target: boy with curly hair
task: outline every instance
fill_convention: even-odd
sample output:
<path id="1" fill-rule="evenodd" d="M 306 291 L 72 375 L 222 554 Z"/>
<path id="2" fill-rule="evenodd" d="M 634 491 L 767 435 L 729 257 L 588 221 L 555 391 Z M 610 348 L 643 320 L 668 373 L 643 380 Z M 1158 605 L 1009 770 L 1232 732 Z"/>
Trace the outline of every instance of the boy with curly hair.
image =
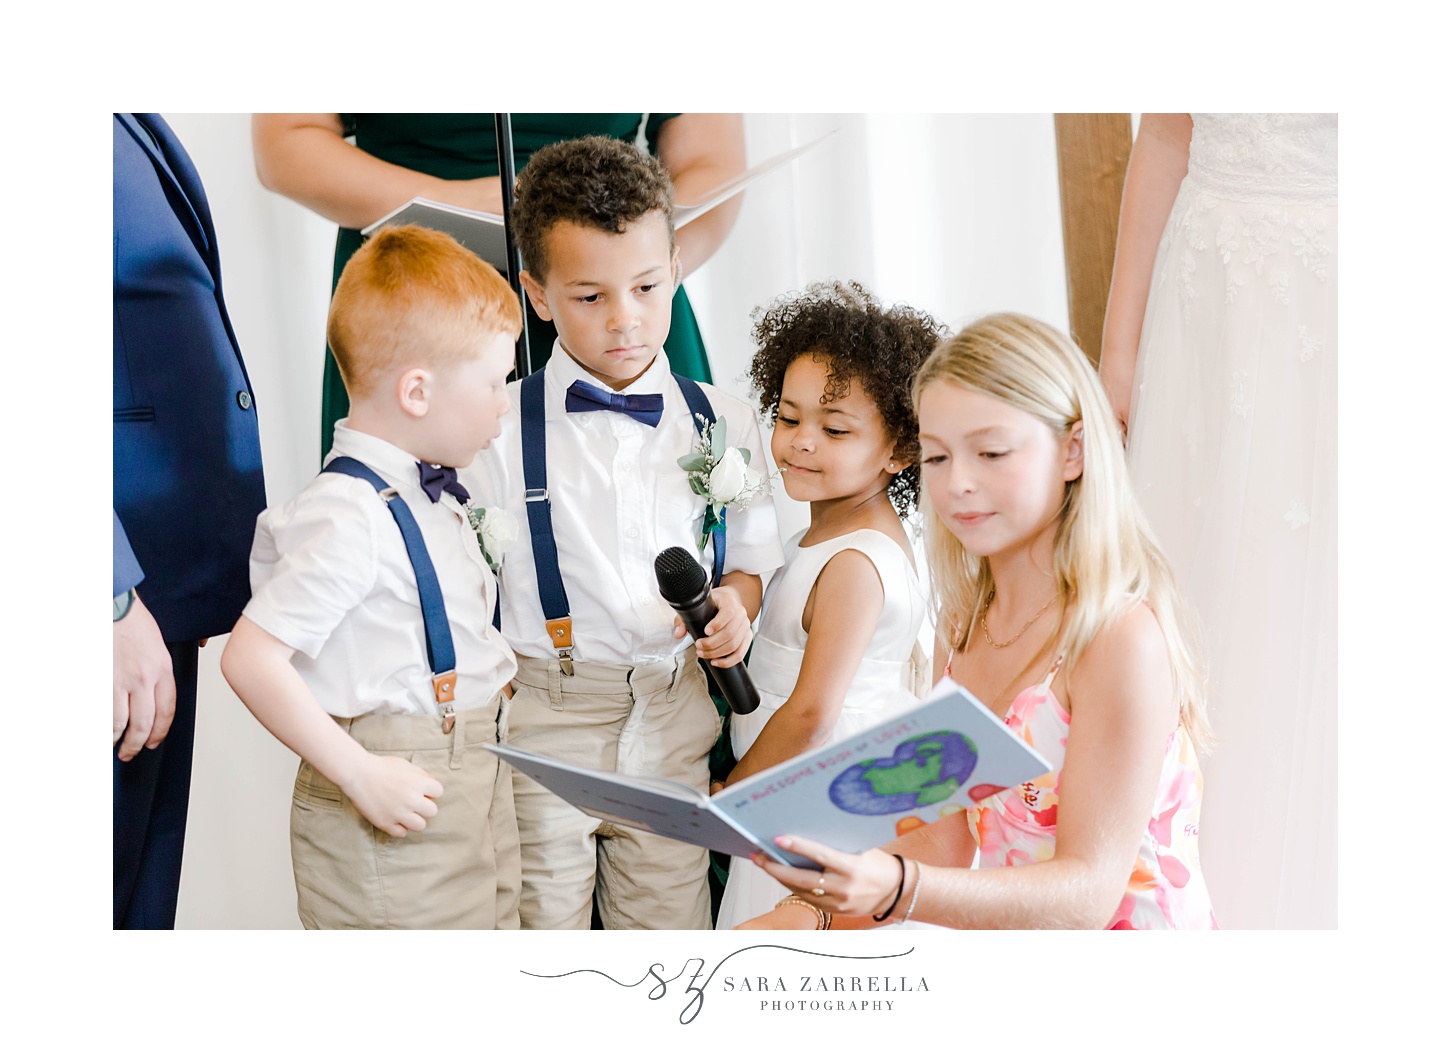
<path id="1" fill-rule="evenodd" d="M 727 667 L 743 660 L 761 599 L 761 575 L 782 561 L 773 505 L 767 497 L 729 508 L 728 532 L 702 538 L 708 505 L 677 461 L 694 450 L 702 425 L 713 421 L 731 448 L 747 450 L 760 485 L 767 481 L 760 435 L 750 405 L 709 386 L 674 376 L 662 351 L 679 274 L 670 180 L 656 159 L 623 142 L 594 136 L 542 148 L 521 174 L 513 216 L 524 265 L 523 284 L 539 316 L 555 322 L 559 341 L 544 370 L 508 387 L 514 408 L 492 453 L 482 455 L 466 477 L 516 518 L 524 534 L 502 561 L 503 632 L 520 661 L 505 719 L 508 743 L 595 769 L 672 779 L 704 792 L 709 784 L 707 760 L 722 727 L 696 657 Z M 516 771 L 515 784 L 522 862 L 521 924 L 526 928 L 589 928 L 594 906 L 604 928 L 708 929 L 711 925 L 706 850 L 587 816 Z M 671 545 L 698 549 L 705 569 L 719 578 L 711 596 L 718 612 L 701 641 L 693 642 L 657 588 L 653 558 Z"/>

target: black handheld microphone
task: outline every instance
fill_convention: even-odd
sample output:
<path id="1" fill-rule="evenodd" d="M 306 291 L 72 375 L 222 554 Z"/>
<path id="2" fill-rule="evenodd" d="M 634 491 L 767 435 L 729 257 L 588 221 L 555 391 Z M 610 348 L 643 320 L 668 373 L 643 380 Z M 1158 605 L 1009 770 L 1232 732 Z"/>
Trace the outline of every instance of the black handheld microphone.
<path id="1" fill-rule="evenodd" d="M 705 628 L 718 611 L 709 599 L 710 585 L 706 573 L 692 553 L 681 547 L 670 547 L 660 553 L 655 560 L 654 566 L 661 595 L 680 616 L 690 634 L 698 640 L 705 636 Z M 759 696 L 743 663 L 721 669 L 706 661 L 707 667 L 725 696 L 733 713 L 743 715 L 751 713 L 759 706 Z"/>

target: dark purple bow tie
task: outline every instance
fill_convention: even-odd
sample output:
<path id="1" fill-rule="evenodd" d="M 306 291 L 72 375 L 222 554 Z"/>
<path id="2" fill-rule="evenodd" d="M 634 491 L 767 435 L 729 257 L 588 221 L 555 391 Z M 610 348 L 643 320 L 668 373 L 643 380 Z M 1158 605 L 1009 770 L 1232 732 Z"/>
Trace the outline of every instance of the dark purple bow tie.
<path id="1" fill-rule="evenodd" d="M 450 493 L 461 503 L 466 503 L 470 498 L 468 491 L 457 479 L 456 469 L 419 461 L 418 465 L 421 486 L 432 502 L 437 503 L 444 492 Z"/>

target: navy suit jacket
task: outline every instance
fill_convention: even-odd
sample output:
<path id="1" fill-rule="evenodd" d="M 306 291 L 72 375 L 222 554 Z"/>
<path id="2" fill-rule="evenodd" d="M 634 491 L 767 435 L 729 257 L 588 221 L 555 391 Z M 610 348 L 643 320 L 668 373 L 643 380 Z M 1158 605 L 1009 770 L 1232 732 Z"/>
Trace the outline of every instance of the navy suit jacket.
<path id="1" fill-rule="evenodd" d="M 156 114 L 115 114 L 113 167 L 114 339 L 113 372 L 113 595 L 135 585 L 168 642 L 193 640 L 229 631 L 249 598 L 248 561 L 256 520 L 265 503 L 259 435 L 251 388 L 223 299 L 216 238 L 204 190 L 194 166 L 168 125 Z"/>

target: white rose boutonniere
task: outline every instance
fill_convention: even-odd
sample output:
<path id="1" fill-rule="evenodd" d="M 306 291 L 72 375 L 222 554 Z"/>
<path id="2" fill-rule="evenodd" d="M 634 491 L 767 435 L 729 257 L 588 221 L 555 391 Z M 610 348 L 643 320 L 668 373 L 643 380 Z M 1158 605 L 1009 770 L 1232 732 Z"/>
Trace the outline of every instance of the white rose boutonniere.
<path id="1" fill-rule="evenodd" d="M 726 445 L 726 425 L 724 419 L 705 424 L 702 417 L 702 429 L 691 453 L 678 458 L 677 464 L 687 473 L 692 491 L 708 500 L 697 549 L 703 549 L 711 534 L 724 526 L 723 513 L 729 507 L 742 507 L 752 502 L 760 492 L 768 487 L 768 481 L 749 467 L 751 455 L 749 449 Z"/>
<path id="2" fill-rule="evenodd" d="M 519 536 L 519 524 L 512 514 L 500 507 L 475 507 L 471 501 L 466 507 L 468 518 L 478 540 L 480 549 L 490 569 L 497 573 L 502 564 L 503 556 Z"/>

